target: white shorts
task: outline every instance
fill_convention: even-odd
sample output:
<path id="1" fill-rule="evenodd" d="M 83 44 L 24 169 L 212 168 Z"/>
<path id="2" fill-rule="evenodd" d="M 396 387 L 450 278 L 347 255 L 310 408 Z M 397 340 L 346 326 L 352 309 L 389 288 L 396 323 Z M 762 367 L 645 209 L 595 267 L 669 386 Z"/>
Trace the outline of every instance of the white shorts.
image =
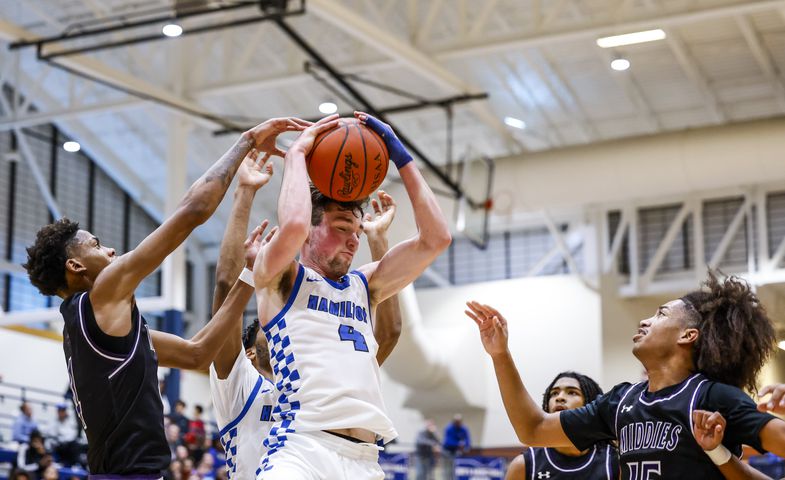
<path id="1" fill-rule="evenodd" d="M 288 433 L 284 446 L 261 460 L 265 468 L 260 470 L 255 480 L 384 480 L 384 473 L 378 463 L 378 452 L 382 448 L 372 444 L 362 443 L 358 444 L 324 432 Z"/>

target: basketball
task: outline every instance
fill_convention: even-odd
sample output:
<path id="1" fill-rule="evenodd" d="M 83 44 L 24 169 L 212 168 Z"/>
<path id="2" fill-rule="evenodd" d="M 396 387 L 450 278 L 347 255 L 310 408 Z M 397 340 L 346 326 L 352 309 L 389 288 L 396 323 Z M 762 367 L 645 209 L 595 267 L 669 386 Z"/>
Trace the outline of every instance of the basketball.
<path id="1" fill-rule="evenodd" d="M 381 137 L 354 118 L 343 118 L 335 129 L 320 134 L 314 141 L 314 146 L 306 160 L 308 174 L 316 188 L 325 195 L 337 201 L 354 201 L 368 197 L 380 186 L 388 171 L 389 154 L 385 144 Z"/>

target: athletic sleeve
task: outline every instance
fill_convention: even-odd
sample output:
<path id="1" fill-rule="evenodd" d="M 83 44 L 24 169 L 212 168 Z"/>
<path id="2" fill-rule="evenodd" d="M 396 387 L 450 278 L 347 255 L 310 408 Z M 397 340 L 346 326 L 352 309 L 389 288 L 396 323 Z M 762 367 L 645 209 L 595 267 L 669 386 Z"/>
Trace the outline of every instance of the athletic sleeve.
<path id="1" fill-rule="evenodd" d="M 602 395 L 586 406 L 571 410 L 560 411 L 560 419 L 563 430 L 574 446 L 580 450 L 585 450 L 600 441 L 616 440 L 615 423 L 616 411 L 625 391 L 631 386 L 628 382 L 616 386 L 609 392 Z"/>
<path id="2" fill-rule="evenodd" d="M 727 426 L 722 443 L 732 451 L 740 450 L 741 445 L 748 445 L 761 452 L 765 453 L 760 440 L 760 432 L 765 425 L 776 417 L 769 414 L 757 411 L 756 405 L 750 397 L 740 389 L 723 383 L 712 382 L 708 387 L 699 405 L 701 409 L 713 412 L 718 411 L 726 418 Z"/>
<path id="3" fill-rule="evenodd" d="M 214 404 L 216 420 L 221 428 L 233 421 L 242 410 L 250 393 L 259 379 L 260 375 L 247 358 L 241 349 L 226 379 L 219 379 L 213 364 L 209 368 L 211 396 Z"/>

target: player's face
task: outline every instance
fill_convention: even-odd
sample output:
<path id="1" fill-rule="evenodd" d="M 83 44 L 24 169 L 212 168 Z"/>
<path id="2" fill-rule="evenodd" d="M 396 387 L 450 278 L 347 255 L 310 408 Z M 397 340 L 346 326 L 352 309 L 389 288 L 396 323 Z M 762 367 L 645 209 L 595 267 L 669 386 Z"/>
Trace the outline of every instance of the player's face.
<path id="1" fill-rule="evenodd" d="M 268 345 L 264 332 L 260 329 L 257 334 L 255 344 L 255 365 L 258 369 L 262 369 L 267 371 L 271 371 L 271 369 L 269 354 Z"/>
<path id="2" fill-rule="evenodd" d="M 558 379 L 549 392 L 549 397 L 548 408 L 550 413 L 578 408 L 585 405 L 585 398 L 580 387 L 578 380 L 570 377 L 562 377 Z"/>
<path id="3" fill-rule="evenodd" d="M 685 306 L 682 300 L 673 300 L 659 307 L 653 316 L 641 321 L 637 332 L 633 337 L 633 354 L 646 365 L 644 360 L 668 357 L 678 348 L 685 329 Z"/>
<path id="4" fill-rule="evenodd" d="M 311 257 L 327 274 L 340 277 L 348 273 L 350 266 L 359 246 L 359 239 L 361 232 L 361 220 L 353 211 L 342 209 L 335 204 L 328 204 L 325 209 L 322 221 L 319 225 L 312 227 L 310 242 Z"/>
<path id="5" fill-rule="evenodd" d="M 75 234 L 75 246 L 71 247 L 69 254 L 72 256 L 69 260 L 74 260 L 78 265 L 84 269 L 83 272 L 88 278 L 93 279 L 108 265 L 116 258 L 116 252 L 114 248 L 107 247 L 101 244 L 99 239 L 88 231 L 80 230 Z M 70 264 L 73 269 L 74 264 Z"/>

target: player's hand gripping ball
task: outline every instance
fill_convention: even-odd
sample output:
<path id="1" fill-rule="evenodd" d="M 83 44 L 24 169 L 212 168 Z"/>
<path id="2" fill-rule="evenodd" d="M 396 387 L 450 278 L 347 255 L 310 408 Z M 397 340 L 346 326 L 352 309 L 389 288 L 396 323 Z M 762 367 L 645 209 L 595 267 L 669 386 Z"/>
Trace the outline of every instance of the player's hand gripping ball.
<path id="1" fill-rule="evenodd" d="M 318 190 L 328 197 L 338 201 L 353 201 L 367 198 L 380 186 L 387 173 L 389 161 L 388 150 L 382 138 L 355 118 L 341 118 L 337 127 L 321 134 L 314 140 L 313 147 L 306 159 L 307 170 L 312 182 Z"/>

